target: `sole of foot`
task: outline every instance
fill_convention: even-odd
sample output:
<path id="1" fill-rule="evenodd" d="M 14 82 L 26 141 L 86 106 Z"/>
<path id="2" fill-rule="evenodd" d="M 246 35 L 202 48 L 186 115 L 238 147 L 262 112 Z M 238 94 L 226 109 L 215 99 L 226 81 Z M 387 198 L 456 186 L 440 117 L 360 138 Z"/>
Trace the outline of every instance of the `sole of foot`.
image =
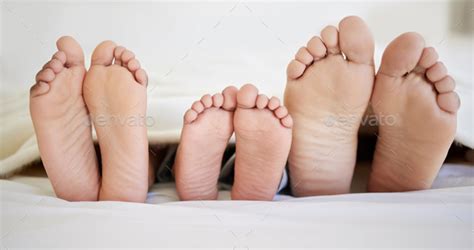
<path id="1" fill-rule="evenodd" d="M 65 36 L 60 38 L 57 42 L 58 51 L 52 57 L 36 75 L 36 82 L 32 87 L 30 93 L 30 111 L 37 138 L 42 161 L 57 196 L 70 201 L 93 201 L 98 199 L 98 195 L 100 183 L 98 164 L 92 138 L 89 114 L 84 101 L 82 91 L 83 81 L 86 71 L 84 65 L 84 55 L 80 46 L 73 38 Z"/>
<path id="2" fill-rule="evenodd" d="M 241 88 L 237 94 L 237 106 L 234 117 L 234 126 L 236 138 L 236 148 L 235 171 L 234 182 L 231 193 L 232 200 L 272 200 L 277 192 L 287 160 L 291 144 L 293 121 L 286 108 L 280 105 L 279 99 L 275 97 L 269 99 L 266 95 L 258 94 L 258 89 L 252 85 L 246 84 Z"/>
<path id="3" fill-rule="evenodd" d="M 218 195 L 217 183 L 222 164 L 223 156 L 229 141 L 234 131 L 233 122 L 234 111 L 236 106 L 236 96 L 238 89 L 231 86 L 223 90 L 223 92 L 212 96 L 208 94 L 203 96 L 200 100 L 193 103 L 191 108 L 184 114 L 184 123 L 173 169 L 175 176 L 178 194 L 181 200 L 216 200 Z"/>
<path id="4" fill-rule="evenodd" d="M 285 92 L 285 103 L 294 120 L 293 135 L 293 140 L 289 157 L 289 167 L 292 192 L 296 196 L 306 196 L 348 193 L 349 191 L 355 165 L 357 144 L 357 136 L 361 121 L 370 100 L 375 75 L 373 62 L 374 44 L 372 36 L 366 24 L 360 18 L 352 16 L 343 19 L 339 24 L 339 29 L 333 26 L 328 26 L 321 31 L 321 37 L 314 36 L 305 47 L 300 48 L 295 57 L 290 63 L 287 70 L 288 80 Z"/>
<path id="5" fill-rule="evenodd" d="M 390 43 L 384 52 L 380 68 L 377 74 L 372 101 L 373 109 L 379 123 L 379 132 L 370 179 L 368 187 L 369 191 L 405 191 L 425 189 L 430 188 L 446 156 L 455 134 L 457 118 L 456 113 L 460 105 L 459 96 L 454 92 L 455 84 L 453 78 L 448 75 L 446 67 L 438 61 L 438 56 L 434 48 L 425 48 L 424 38 L 415 33 L 405 33 L 400 36 Z"/>
<path id="6" fill-rule="evenodd" d="M 94 127 L 97 133 L 102 159 L 102 181 L 99 198 L 101 200 L 109 200 L 139 202 L 145 202 L 148 186 L 149 168 L 149 158 L 146 121 L 146 108 L 147 104 L 146 97 L 147 76 L 132 52 L 110 41 L 104 41 L 93 51 L 91 66 L 85 78 L 83 89 L 85 102 L 90 112 Z"/>

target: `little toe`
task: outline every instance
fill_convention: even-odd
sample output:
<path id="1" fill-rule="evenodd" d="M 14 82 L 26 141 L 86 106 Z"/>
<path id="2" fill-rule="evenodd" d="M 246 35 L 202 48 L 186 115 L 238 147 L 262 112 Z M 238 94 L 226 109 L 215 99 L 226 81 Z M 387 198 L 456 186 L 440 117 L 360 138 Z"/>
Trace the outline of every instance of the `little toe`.
<path id="1" fill-rule="evenodd" d="M 282 106 L 278 107 L 278 108 L 274 110 L 274 113 L 277 118 L 281 119 L 287 116 L 288 115 L 288 111 L 286 107 Z"/>
<path id="2" fill-rule="evenodd" d="M 315 37 L 311 38 L 307 45 L 307 48 L 310 54 L 313 56 L 314 60 L 318 60 L 326 56 L 326 48 L 320 37 L 314 36 Z"/>
<path id="3" fill-rule="evenodd" d="M 456 113 L 460 106 L 460 101 L 459 97 L 456 92 L 446 92 L 448 93 L 443 93 L 438 95 L 437 100 L 439 107 L 445 111 L 451 113 Z"/>
<path id="4" fill-rule="evenodd" d="M 124 51 L 126 50 L 125 47 L 121 46 L 117 46 L 114 51 L 114 56 L 115 60 L 114 64 L 121 66 L 122 66 L 122 62 L 121 58 Z"/>
<path id="5" fill-rule="evenodd" d="M 450 76 L 449 75 L 438 81 L 434 83 L 435 87 L 439 94 L 440 93 L 445 93 L 449 92 L 454 91 L 455 87 L 455 83 L 454 79 Z"/>
<path id="6" fill-rule="evenodd" d="M 306 47 L 303 47 L 299 49 L 295 56 L 295 59 L 300 62 L 306 65 L 310 65 L 313 61 L 313 57 L 310 53 Z"/>
<path id="7" fill-rule="evenodd" d="M 360 18 L 356 16 L 350 16 L 343 19 L 339 24 L 339 40 L 340 48 L 348 60 L 356 63 L 363 64 L 373 65 L 374 51 L 374 41 L 371 33 L 368 27 L 364 21 Z"/>
<path id="8" fill-rule="evenodd" d="M 137 82 L 145 86 L 147 86 L 148 82 L 148 78 L 145 70 L 140 68 L 135 73 L 135 78 Z"/>
<path id="9" fill-rule="evenodd" d="M 289 64 L 287 68 L 287 75 L 289 79 L 296 79 L 303 75 L 304 72 L 306 68 L 306 65 L 296 60 L 292 60 Z"/>
<path id="10" fill-rule="evenodd" d="M 60 38 L 59 38 L 56 43 L 58 50 L 64 52 L 65 56 L 65 61 L 62 61 L 63 58 L 57 58 L 61 61 L 68 67 L 75 66 L 84 66 L 84 56 L 83 51 L 81 47 L 74 38 L 73 38 L 69 36 L 64 36 Z"/>
<path id="11" fill-rule="evenodd" d="M 48 83 L 54 80 L 55 78 L 55 74 L 53 70 L 49 68 L 46 68 L 42 70 L 38 72 L 38 73 L 36 76 L 36 81 L 39 82 L 44 82 Z"/>
<path id="12" fill-rule="evenodd" d="M 436 82 L 439 81 L 444 78 L 447 74 L 447 70 L 443 63 L 442 62 L 438 62 L 435 64 L 430 68 L 426 71 L 426 75 L 428 79 L 432 82 Z"/>
<path id="13" fill-rule="evenodd" d="M 198 117 L 198 113 L 194 110 L 192 109 L 188 109 L 190 110 L 187 110 L 184 116 L 184 122 L 188 124 L 194 121 Z"/>
<path id="14" fill-rule="evenodd" d="M 30 93 L 31 97 L 39 96 L 40 95 L 44 94 L 48 92 L 50 88 L 50 85 L 44 82 L 40 81 L 33 85 L 30 89 Z"/>
<path id="15" fill-rule="evenodd" d="M 197 114 L 199 114 L 203 112 L 205 108 L 202 102 L 200 101 L 196 101 L 192 104 L 191 109 L 197 112 Z"/>
<path id="16" fill-rule="evenodd" d="M 382 57 L 379 73 L 390 76 L 395 77 L 401 77 L 415 69 L 424 50 L 425 42 L 422 36 L 416 33 L 412 32 L 408 32 L 403 34 L 399 36 L 390 43 L 385 50 Z M 404 53 L 400 53 L 401 50 Z"/>
<path id="17" fill-rule="evenodd" d="M 222 106 L 224 102 L 224 98 L 222 94 L 221 93 L 217 93 L 212 96 L 213 107 L 219 108 L 222 107 Z"/>
<path id="18" fill-rule="evenodd" d="M 321 38 L 325 45 L 327 49 L 327 54 L 340 54 L 339 44 L 338 39 L 338 35 L 339 37 L 338 31 L 336 27 L 330 25 L 330 26 L 325 27 L 321 32 Z"/>
<path id="19" fill-rule="evenodd" d="M 235 109 L 237 105 L 237 94 L 238 90 L 236 87 L 232 86 L 227 86 L 222 92 L 223 98 L 224 96 L 224 102 L 222 106 L 222 108 L 226 110 L 231 111 L 235 110 Z"/>
<path id="20" fill-rule="evenodd" d="M 281 119 L 280 120 L 281 124 L 285 127 L 287 128 L 291 128 L 293 125 L 293 120 L 291 116 L 292 115 L 287 115 L 287 116 Z"/>
<path id="21" fill-rule="evenodd" d="M 111 41 L 105 41 L 101 43 L 94 49 L 94 51 L 92 55 L 91 66 L 100 65 L 105 66 L 109 66 L 111 65 L 114 58 L 114 51 L 116 47 L 115 43 Z"/>
<path id="22" fill-rule="evenodd" d="M 268 109 L 273 111 L 279 107 L 280 107 L 280 102 L 279 98 L 275 97 L 271 97 L 268 103 Z"/>
<path id="23" fill-rule="evenodd" d="M 259 109 L 264 109 L 266 106 L 267 108 L 267 106 L 269 102 L 269 98 L 265 95 L 262 94 L 258 95 L 256 102 L 256 107 Z"/>
<path id="24" fill-rule="evenodd" d="M 243 108 L 254 108 L 256 104 L 256 100 L 258 95 L 258 90 L 254 85 L 250 84 L 245 84 L 245 85 L 241 87 L 237 94 L 237 101 L 238 107 Z"/>
<path id="25" fill-rule="evenodd" d="M 202 96 L 201 100 L 200 100 L 202 104 L 203 104 L 205 108 L 208 108 L 212 107 L 213 103 L 212 98 L 210 94 L 205 94 L 207 95 Z"/>
<path id="26" fill-rule="evenodd" d="M 423 49 L 422 55 L 418 64 L 421 68 L 426 70 L 427 69 L 431 67 L 436 63 L 438 59 L 438 55 L 436 51 L 433 47 L 428 47 Z"/>

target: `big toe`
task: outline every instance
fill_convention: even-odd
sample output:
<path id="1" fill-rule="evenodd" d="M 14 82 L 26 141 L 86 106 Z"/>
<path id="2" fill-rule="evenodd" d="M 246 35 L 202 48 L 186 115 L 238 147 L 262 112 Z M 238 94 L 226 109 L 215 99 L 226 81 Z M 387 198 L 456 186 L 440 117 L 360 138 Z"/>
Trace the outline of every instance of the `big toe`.
<path id="1" fill-rule="evenodd" d="M 68 67 L 73 66 L 83 66 L 84 64 L 84 56 L 83 51 L 81 47 L 77 41 L 73 38 L 69 36 L 63 36 L 57 40 L 56 44 L 59 51 L 63 51 L 66 55 L 66 61 L 65 65 Z"/>
<path id="2" fill-rule="evenodd" d="M 425 46 L 425 42 L 422 36 L 417 33 L 412 32 L 408 32 L 401 35 L 394 40 L 389 44 L 385 50 L 383 55 L 379 72 L 386 75 L 399 77 L 404 75 L 414 70 L 420 59 L 422 55 Z"/>
<path id="3" fill-rule="evenodd" d="M 245 84 L 245 85 L 241 87 L 237 94 L 237 103 L 240 108 L 254 108 L 256 104 L 256 102 L 258 95 L 258 90 L 254 85 L 250 84 Z"/>
<path id="4" fill-rule="evenodd" d="M 352 61 L 356 63 L 373 65 L 374 49 L 374 41 L 371 33 L 368 27 L 364 21 L 360 18 L 356 16 L 350 16 L 343 19 L 339 24 L 339 44 L 340 48 L 349 61 Z"/>
<path id="5" fill-rule="evenodd" d="M 108 66 L 112 64 L 114 57 L 114 52 L 117 45 L 112 41 L 106 40 L 108 41 L 104 41 L 97 46 L 94 50 L 91 61 L 91 66 L 99 65 Z"/>

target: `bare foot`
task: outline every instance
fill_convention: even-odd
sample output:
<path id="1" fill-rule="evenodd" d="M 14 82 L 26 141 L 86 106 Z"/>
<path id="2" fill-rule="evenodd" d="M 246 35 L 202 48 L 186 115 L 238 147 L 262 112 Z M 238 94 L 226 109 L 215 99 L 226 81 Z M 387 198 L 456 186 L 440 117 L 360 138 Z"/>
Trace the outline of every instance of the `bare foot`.
<path id="1" fill-rule="evenodd" d="M 453 141 L 456 129 L 456 113 L 460 104 L 459 96 L 453 91 L 455 87 L 455 82 L 447 73 L 446 68 L 441 62 L 437 62 L 438 56 L 434 48 L 425 48 L 424 38 L 415 33 L 405 33 L 394 40 L 385 50 L 380 68 L 377 75 L 372 101 L 374 111 L 379 121 L 379 132 L 369 185 L 369 191 L 404 191 L 424 189 L 430 188 L 447 154 L 449 147 Z"/>
<path id="2" fill-rule="evenodd" d="M 84 67 L 84 58 L 82 50 L 78 43 L 71 37 L 61 37 L 57 42 L 58 50 L 51 59 L 36 76 L 36 84 L 32 86 L 30 96 L 30 111 L 35 129 L 42 161 L 55 191 L 56 195 L 60 198 L 72 201 L 94 201 L 98 199 L 100 180 L 98 169 L 98 164 L 91 134 L 90 118 L 82 94 L 83 79 L 86 71 Z"/>
<path id="3" fill-rule="evenodd" d="M 147 76 L 132 52 L 109 41 L 105 41 L 97 46 L 92 56 L 91 68 L 87 74 L 84 83 L 84 97 L 96 130 L 101 151 L 102 163 L 102 183 L 100 191 L 100 200 L 113 200 L 139 202 L 145 201 L 148 188 L 149 166 L 149 160 L 146 121 L 146 94 Z"/>
<path id="4" fill-rule="evenodd" d="M 194 102 L 191 108 L 185 114 L 183 127 L 179 146 L 177 152 L 175 163 L 173 168 L 175 175 L 178 194 L 181 200 L 212 200 L 217 198 L 218 192 L 217 187 L 219 175 L 222 163 L 223 154 L 234 131 L 233 122 L 233 117 L 236 104 L 236 97 L 237 89 L 234 87 L 227 87 L 221 94 L 209 95 L 204 95 L 200 101 Z"/>
<path id="5" fill-rule="evenodd" d="M 374 48 L 373 38 L 366 24 L 359 17 L 346 17 L 339 24 L 339 32 L 334 26 L 329 26 L 322 30 L 321 37 L 314 37 L 308 42 L 307 47 L 302 47 L 295 56 L 295 60 L 291 61 L 287 69 L 288 81 L 285 92 L 285 103 L 294 120 L 293 141 L 289 158 L 289 167 L 291 184 L 293 195 L 302 196 L 345 193 L 349 192 L 356 157 L 357 137 L 359 126 L 370 99 L 374 78 L 373 52 Z"/>
<path id="6" fill-rule="evenodd" d="M 237 107 L 234 117 L 234 125 L 236 137 L 236 147 L 235 176 L 231 196 L 235 200 L 272 200 L 276 193 L 281 180 L 282 174 L 286 165 L 291 143 L 291 129 L 293 125 L 293 121 L 286 108 L 280 105 L 279 99 L 275 97 L 269 98 L 264 95 L 258 95 L 258 91 L 255 86 L 248 84 L 242 87 L 237 94 Z"/>

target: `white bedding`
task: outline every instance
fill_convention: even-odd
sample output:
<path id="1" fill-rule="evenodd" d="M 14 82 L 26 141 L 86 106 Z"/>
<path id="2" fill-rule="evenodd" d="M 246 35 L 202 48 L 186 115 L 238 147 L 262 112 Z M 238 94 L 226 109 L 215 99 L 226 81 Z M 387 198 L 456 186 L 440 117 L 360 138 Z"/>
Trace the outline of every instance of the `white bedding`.
<path id="1" fill-rule="evenodd" d="M 228 191 L 220 191 L 220 201 L 174 202 L 177 198 L 173 184 L 156 184 L 148 195 L 148 202 L 154 204 L 138 204 L 119 202 L 68 202 L 55 198 L 48 180 L 43 177 L 16 177 L 11 180 L 0 180 L 1 208 L 1 247 L 9 249 L 19 247 L 49 248 L 124 247 L 128 248 L 149 247 L 160 247 L 250 249 L 259 247 L 276 248 L 301 248 L 350 247 L 375 248 L 388 247 L 399 248 L 414 247 L 419 248 L 472 249 L 474 172 L 472 166 L 448 164 L 444 166 L 432 190 L 401 193 L 359 193 L 344 195 L 297 198 L 281 196 L 274 202 L 225 201 L 229 196 Z"/>

